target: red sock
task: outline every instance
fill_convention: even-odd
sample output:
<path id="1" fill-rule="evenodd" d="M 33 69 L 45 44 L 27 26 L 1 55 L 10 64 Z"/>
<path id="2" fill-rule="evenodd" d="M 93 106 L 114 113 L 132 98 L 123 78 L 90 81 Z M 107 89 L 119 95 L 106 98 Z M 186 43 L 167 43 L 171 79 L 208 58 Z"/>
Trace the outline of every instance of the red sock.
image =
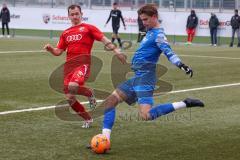
<path id="1" fill-rule="evenodd" d="M 87 97 L 91 97 L 93 94 L 91 89 L 83 86 L 80 86 L 78 92 L 79 95 L 82 95 Z"/>
<path id="2" fill-rule="evenodd" d="M 90 120 L 91 118 L 91 117 L 87 111 L 85 110 L 84 106 L 77 101 L 71 105 L 72 109 L 76 112 L 77 112 L 79 116 L 80 116 L 85 120 Z"/>

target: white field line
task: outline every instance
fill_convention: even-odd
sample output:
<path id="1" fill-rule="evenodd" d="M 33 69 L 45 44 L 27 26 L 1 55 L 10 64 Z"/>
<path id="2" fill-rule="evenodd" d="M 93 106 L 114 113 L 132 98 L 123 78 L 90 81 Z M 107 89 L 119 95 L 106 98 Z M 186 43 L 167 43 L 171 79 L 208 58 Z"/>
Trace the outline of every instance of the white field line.
<path id="1" fill-rule="evenodd" d="M 231 83 L 233 84 L 218 85 L 205 87 L 195 88 L 182 90 L 178 90 L 169 92 L 167 94 L 181 93 L 193 91 L 207 90 L 208 89 L 221 88 L 235 86 L 240 86 L 240 83 Z"/>
<path id="2" fill-rule="evenodd" d="M 219 85 L 204 87 L 196 88 L 181 90 L 172 91 L 165 94 L 171 94 L 180 93 L 194 91 L 205 90 L 217 88 L 231 87 L 234 86 L 240 86 L 240 83 L 233 83 L 231 84 Z M 5 115 L 14 113 L 29 112 L 34 111 L 45 110 L 54 108 L 57 106 L 47 106 L 43 107 L 34 108 L 24 109 L 18 110 L 6 111 L 0 112 L 0 115 Z M 90 102 L 82 102 L 82 104 L 87 104 Z M 103 100 L 99 100 L 96 102 L 103 102 Z"/>
<path id="3" fill-rule="evenodd" d="M 240 58 L 229 57 L 225 57 L 211 56 L 207 56 L 193 55 L 180 55 L 178 56 L 187 57 L 191 57 L 202 58 L 206 58 L 219 59 L 225 59 L 234 60 L 238 60 L 239 59 L 240 61 Z"/>
<path id="4" fill-rule="evenodd" d="M 240 60 L 240 58 L 234 57 L 226 57 L 210 56 L 206 56 L 196 55 L 192 55 L 178 54 L 179 56 L 184 57 L 189 57 L 204 58 L 208 58 L 217 59 L 221 59 L 236 60 Z M 11 53 L 32 53 L 39 52 L 37 53 L 41 52 L 42 53 L 47 51 L 43 50 L 28 50 L 26 51 L 0 51 L 0 54 Z M 107 52 L 104 50 L 93 50 L 92 52 L 98 53 L 99 52 Z M 132 52 L 124 52 L 127 53 L 134 53 Z"/>
<path id="5" fill-rule="evenodd" d="M 185 57 L 190 57 L 205 58 L 220 59 L 225 59 L 234 60 L 238 60 L 239 59 L 240 61 L 240 58 L 236 57 L 225 57 L 211 56 L 206 56 L 196 55 L 192 55 L 178 54 L 178 56 Z M 92 51 L 97 53 L 99 52 L 103 52 L 106 50 L 94 50 Z M 122 52 L 125 53 L 132 53 L 134 52 L 124 51 Z"/>
<path id="6" fill-rule="evenodd" d="M 34 108 L 22 109 L 18 110 L 6 111 L 0 112 L 0 115 L 4 115 L 8 114 L 17 113 L 25 112 L 38 111 L 43 110 L 52 109 L 56 107 L 63 107 L 66 105 L 62 105 L 57 106 L 47 106 Z M 90 102 L 81 102 L 81 104 L 87 104 Z M 98 104 L 100 102 L 103 102 L 103 100 L 97 100 Z"/>
<path id="7" fill-rule="evenodd" d="M 29 53 L 42 52 L 47 52 L 43 50 L 28 50 L 24 51 L 20 50 L 18 51 L 0 51 L 0 54 L 11 53 Z"/>
<path id="8" fill-rule="evenodd" d="M 218 88 L 222 88 L 236 86 L 240 86 L 240 83 L 234 83 L 230 84 L 220 85 L 211 86 L 203 87 L 188 89 L 182 90 L 178 90 L 167 92 L 159 93 L 153 95 L 156 96 L 164 94 L 170 94 L 181 93 L 195 91 L 205 90 Z"/>

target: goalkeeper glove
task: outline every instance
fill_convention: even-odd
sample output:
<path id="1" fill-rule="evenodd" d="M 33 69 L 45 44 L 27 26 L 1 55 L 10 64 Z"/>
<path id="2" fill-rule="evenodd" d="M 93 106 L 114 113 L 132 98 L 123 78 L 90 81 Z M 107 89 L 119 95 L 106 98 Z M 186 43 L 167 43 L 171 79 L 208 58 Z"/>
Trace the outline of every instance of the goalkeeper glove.
<path id="1" fill-rule="evenodd" d="M 190 67 L 186 65 L 181 62 L 177 65 L 181 70 L 185 71 L 185 73 L 191 77 L 193 76 L 193 71 Z"/>

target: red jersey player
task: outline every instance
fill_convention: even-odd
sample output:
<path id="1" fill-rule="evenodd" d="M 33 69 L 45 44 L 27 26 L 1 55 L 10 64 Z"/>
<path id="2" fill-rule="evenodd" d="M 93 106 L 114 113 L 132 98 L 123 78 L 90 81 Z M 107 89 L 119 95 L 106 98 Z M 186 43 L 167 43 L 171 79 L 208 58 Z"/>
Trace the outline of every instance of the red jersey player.
<path id="1" fill-rule="evenodd" d="M 69 103 L 73 110 L 77 112 L 84 120 L 83 128 L 89 128 L 93 120 L 82 104 L 80 104 L 75 95 L 77 94 L 87 96 L 89 100 L 90 107 L 96 105 L 96 101 L 92 90 L 84 86 L 85 80 L 89 77 L 90 71 L 91 55 L 91 51 L 93 44 L 94 40 L 100 41 L 109 48 L 112 49 L 115 54 L 122 63 L 126 63 L 126 56 L 120 52 L 120 50 L 115 47 L 108 38 L 107 39 L 99 29 L 92 25 L 84 23 L 82 23 L 82 16 L 81 7 L 78 5 L 72 5 L 68 7 L 68 16 L 71 21 L 72 26 L 64 31 L 61 35 L 57 47 L 52 47 L 49 43 L 44 46 L 45 50 L 51 53 L 55 56 L 59 56 L 65 51 L 67 52 L 66 61 L 64 68 L 64 90 L 67 99 Z"/>

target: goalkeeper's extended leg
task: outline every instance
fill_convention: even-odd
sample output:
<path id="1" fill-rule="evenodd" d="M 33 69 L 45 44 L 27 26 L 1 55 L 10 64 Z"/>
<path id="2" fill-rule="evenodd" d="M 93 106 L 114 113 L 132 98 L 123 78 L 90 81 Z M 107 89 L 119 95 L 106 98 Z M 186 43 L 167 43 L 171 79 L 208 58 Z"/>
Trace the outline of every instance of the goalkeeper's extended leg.
<path id="1" fill-rule="evenodd" d="M 142 106 L 140 103 L 140 115 L 141 115 L 143 119 L 148 120 L 153 120 L 163 115 L 165 115 L 174 111 L 182 108 L 199 107 L 204 107 L 204 103 L 201 100 L 188 98 L 184 100 L 179 102 L 169 103 L 164 104 L 160 104 L 156 106 L 151 108 L 151 105 L 142 104 Z"/>
<path id="2" fill-rule="evenodd" d="M 126 99 L 126 95 L 122 92 L 120 90 L 116 89 L 110 96 L 106 98 L 106 100 L 102 103 L 104 103 L 104 107 L 105 107 L 103 123 L 102 134 L 103 134 L 110 140 L 111 131 L 115 121 L 115 117 L 116 111 L 115 107 L 120 103 Z"/>

